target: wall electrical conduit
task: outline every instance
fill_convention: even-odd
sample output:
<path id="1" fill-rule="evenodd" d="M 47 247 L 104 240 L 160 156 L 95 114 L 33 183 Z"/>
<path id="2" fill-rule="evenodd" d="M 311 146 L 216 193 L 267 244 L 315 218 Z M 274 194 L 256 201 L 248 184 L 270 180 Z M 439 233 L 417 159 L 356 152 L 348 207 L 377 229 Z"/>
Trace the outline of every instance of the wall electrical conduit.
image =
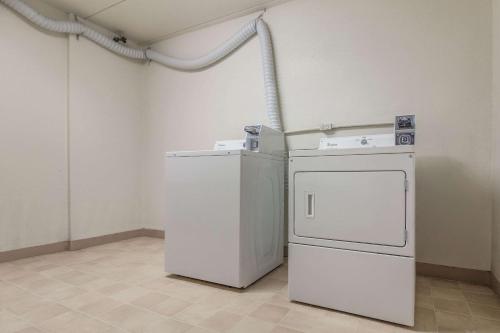
<path id="1" fill-rule="evenodd" d="M 152 61 L 177 70 L 192 71 L 204 69 L 216 63 L 230 54 L 256 34 L 258 35 L 261 49 L 267 114 L 272 128 L 283 132 L 280 114 L 276 76 L 271 36 L 267 25 L 260 17 L 251 21 L 229 39 L 207 54 L 195 59 L 181 59 L 168 56 L 148 48 L 132 48 L 116 42 L 107 36 L 80 22 L 74 21 L 61 21 L 53 20 L 42 15 L 20 0 L 0 0 L 0 2 L 39 27 L 52 32 L 72 34 L 83 36 L 109 50 L 125 57 L 139 60 Z"/>

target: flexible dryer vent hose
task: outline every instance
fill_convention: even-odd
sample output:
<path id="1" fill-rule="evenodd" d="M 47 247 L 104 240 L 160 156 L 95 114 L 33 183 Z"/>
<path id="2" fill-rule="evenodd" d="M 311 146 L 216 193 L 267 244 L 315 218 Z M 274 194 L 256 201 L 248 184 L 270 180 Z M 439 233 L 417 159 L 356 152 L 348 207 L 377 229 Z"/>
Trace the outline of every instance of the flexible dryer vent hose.
<path id="1" fill-rule="evenodd" d="M 116 42 L 110 38 L 86 25 L 75 21 L 61 21 L 53 20 L 42 15 L 20 0 L 0 0 L 5 5 L 41 28 L 53 32 L 81 35 L 115 53 L 129 58 L 156 62 L 168 67 L 179 70 L 192 71 L 204 69 L 216 63 L 234 51 L 256 34 L 258 33 L 261 49 L 267 112 L 271 127 L 276 130 L 283 131 L 280 114 L 276 75 L 275 70 L 272 42 L 269 30 L 265 22 L 260 18 L 251 21 L 238 32 L 225 42 L 207 54 L 195 59 L 182 59 L 169 56 L 150 49 L 131 48 Z"/>

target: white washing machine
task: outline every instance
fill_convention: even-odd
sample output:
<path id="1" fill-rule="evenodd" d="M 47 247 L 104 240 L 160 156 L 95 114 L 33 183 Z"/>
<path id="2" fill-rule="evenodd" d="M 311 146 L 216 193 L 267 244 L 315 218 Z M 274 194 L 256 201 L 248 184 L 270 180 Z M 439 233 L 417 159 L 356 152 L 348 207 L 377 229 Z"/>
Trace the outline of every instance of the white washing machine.
<path id="1" fill-rule="evenodd" d="M 301 150 L 290 152 L 289 165 L 289 299 L 411 326 L 414 324 L 415 278 L 415 157 L 412 145 L 387 147 L 347 149 Z"/>
<path id="2" fill-rule="evenodd" d="M 234 150 L 179 152 L 166 153 L 166 185 L 167 191 L 165 237 L 165 267 L 167 272 L 239 288 L 246 287 L 267 273 L 283 263 L 284 227 L 284 169 L 283 144 L 276 155 L 242 149 Z M 264 140 L 260 140 L 258 144 L 252 143 L 262 149 Z"/>

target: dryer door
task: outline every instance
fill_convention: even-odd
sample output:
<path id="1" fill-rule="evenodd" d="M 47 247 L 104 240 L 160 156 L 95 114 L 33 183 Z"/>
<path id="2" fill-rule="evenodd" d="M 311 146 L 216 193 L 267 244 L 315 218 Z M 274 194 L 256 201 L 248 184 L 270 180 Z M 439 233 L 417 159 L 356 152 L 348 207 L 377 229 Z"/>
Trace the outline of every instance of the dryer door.
<path id="1" fill-rule="evenodd" d="M 312 238 L 400 247 L 406 245 L 406 228 L 405 224 L 406 208 L 406 174 L 402 171 L 378 171 L 337 171 L 315 172 L 297 172 L 294 179 L 295 187 L 294 233 L 298 236 Z"/>

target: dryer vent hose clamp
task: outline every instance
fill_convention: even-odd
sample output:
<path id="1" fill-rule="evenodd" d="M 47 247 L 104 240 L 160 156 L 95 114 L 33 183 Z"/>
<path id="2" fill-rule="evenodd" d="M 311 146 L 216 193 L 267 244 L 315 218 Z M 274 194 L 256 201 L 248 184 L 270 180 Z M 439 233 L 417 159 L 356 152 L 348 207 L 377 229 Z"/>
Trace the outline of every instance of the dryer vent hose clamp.
<path id="1" fill-rule="evenodd" d="M 277 84 L 271 35 L 266 23 L 259 17 L 251 21 L 229 39 L 210 52 L 198 58 L 190 59 L 184 59 L 172 57 L 147 48 L 146 49 L 129 47 L 80 22 L 76 21 L 60 21 L 51 19 L 42 15 L 20 0 L 0 0 L 0 2 L 42 29 L 53 32 L 80 35 L 119 55 L 138 60 L 153 61 L 173 69 L 187 71 L 196 71 L 210 67 L 230 54 L 246 42 L 256 34 L 258 34 L 260 42 L 267 112 L 271 127 L 276 130 L 283 131 L 280 114 Z"/>

